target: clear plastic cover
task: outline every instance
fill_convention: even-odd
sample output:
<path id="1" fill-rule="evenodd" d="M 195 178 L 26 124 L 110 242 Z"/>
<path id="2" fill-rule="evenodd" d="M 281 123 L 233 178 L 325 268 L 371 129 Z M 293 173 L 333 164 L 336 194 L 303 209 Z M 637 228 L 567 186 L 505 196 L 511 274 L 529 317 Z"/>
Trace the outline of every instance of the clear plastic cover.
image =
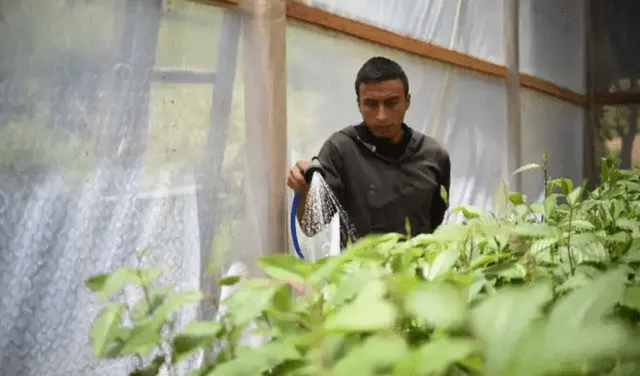
<path id="1" fill-rule="evenodd" d="M 203 278 L 209 266 L 204 262 L 212 253 L 214 265 L 223 272 L 231 262 L 252 263 L 260 250 L 248 242 L 255 237 L 250 224 L 267 222 L 246 208 L 251 205 L 259 206 L 267 200 L 267 190 L 248 190 L 245 161 L 256 156 L 246 145 L 242 81 L 237 79 L 243 69 L 241 39 L 241 19 L 235 11 L 184 1 L 101 0 L 57 1 L 24 0 L 0 2 L 0 307 L 0 362 L 3 375 L 104 375 L 127 374 L 132 361 L 95 361 L 89 342 L 90 325 L 103 303 L 82 284 L 88 277 L 124 266 L 161 267 L 163 279 L 183 291 L 196 289 L 212 280 Z M 198 306 L 185 308 L 182 319 L 194 319 Z M 122 298 L 129 300 L 140 293 L 127 290 Z M 140 265 L 135 253 L 148 249 Z"/>

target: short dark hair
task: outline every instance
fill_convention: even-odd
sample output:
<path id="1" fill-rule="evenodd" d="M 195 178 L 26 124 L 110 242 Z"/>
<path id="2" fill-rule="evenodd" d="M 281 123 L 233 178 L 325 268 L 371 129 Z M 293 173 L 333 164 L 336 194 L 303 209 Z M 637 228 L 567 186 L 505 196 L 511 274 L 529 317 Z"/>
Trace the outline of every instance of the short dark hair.
<path id="1" fill-rule="evenodd" d="M 394 61 L 387 58 L 377 56 L 379 57 L 374 57 L 365 62 L 358 72 L 355 81 L 355 89 L 358 99 L 360 95 L 359 90 L 361 84 L 391 80 L 400 80 L 404 87 L 405 96 L 408 97 L 409 93 L 409 85 L 408 78 L 402 67 Z"/>

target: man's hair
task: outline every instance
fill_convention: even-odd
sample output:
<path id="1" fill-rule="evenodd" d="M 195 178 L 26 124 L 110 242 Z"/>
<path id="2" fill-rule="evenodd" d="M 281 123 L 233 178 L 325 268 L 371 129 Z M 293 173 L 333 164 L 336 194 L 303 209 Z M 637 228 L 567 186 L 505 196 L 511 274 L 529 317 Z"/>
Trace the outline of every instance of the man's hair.
<path id="1" fill-rule="evenodd" d="M 373 57 L 364 63 L 357 74 L 355 82 L 355 89 L 357 97 L 360 97 L 359 89 L 361 84 L 364 84 L 389 80 L 399 80 L 403 83 L 405 97 L 408 97 L 409 91 L 409 85 L 408 78 L 402 67 L 396 62 L 384 57 Z"/>

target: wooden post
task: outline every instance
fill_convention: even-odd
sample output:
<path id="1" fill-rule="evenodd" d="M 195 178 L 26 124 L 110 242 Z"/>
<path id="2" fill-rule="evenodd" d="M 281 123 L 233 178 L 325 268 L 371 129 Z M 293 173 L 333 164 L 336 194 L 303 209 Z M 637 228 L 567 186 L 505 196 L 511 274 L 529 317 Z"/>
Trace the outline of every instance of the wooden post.
<path id="1" fill-rule="evenodd" d="M 286 195 L 287 148 L 286 79 L 286 47 L 285 43 L 286 19 L 286 0 L 241 0 L 240 7 L 245 13 L 244 36 L 244 95 L 246 130 L 247 162 L 247 178 L 245 182 L 247 197 L 247 209 L 254 232 L 250 236 L 255 236 L 260 255 L 287 252 Z"/>
<path id="2" fill-rule="evenodd" d="M 505 49 L 507 75 L 505 80 L 507 101 L 507 147 L 508 151 L 507 168 L 507 172 L 509 175 L 522 164 L 521 114 L 521 109 L 519 67 L 519 0 L 504 0 L 503 19 L 504 23 Z M 522 182 L 520 174 L 511 176 L 511 190 L 522 191 Z"/>

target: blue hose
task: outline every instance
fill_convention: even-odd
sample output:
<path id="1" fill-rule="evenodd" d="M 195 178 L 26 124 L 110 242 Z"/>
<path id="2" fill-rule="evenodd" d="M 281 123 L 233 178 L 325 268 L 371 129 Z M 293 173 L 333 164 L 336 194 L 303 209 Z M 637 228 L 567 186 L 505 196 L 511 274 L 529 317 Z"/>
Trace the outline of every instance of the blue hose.
<path id="1" fill-rule="evenodd" d="M 296 218 L 297 220 L 297 210 L 300 198 L 300 194 L 296 192 L 294 196 L 291 210 L 290 221 L 290 228 L 293 244 L 295 251 L 299 258 L 304 260 L 304 256 L 300 248 L 300 247 L 297 235 Z"/>

